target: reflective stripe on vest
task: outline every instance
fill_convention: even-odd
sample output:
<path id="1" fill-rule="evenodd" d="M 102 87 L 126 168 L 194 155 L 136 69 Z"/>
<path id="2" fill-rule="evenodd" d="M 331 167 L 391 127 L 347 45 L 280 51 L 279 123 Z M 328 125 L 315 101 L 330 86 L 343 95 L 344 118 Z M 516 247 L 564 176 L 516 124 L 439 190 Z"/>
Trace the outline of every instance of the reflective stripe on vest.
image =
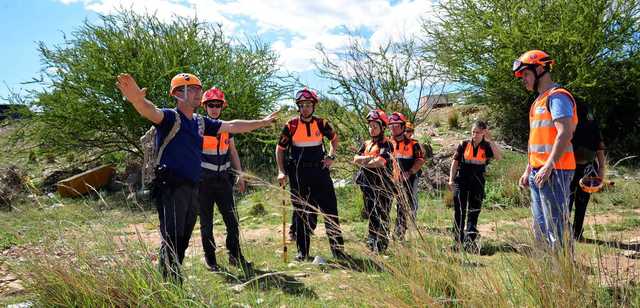
<path id="1" fill-rule="evenodd" d="M 485 149 L 484 148 L 479 146 L 477 150 L 477 152 L 475 156 L 473 154 L 473 148 L 472 141 L 468 141 L 466 147 L 465 146 L 464 156 L 464 160 L 463 162 L 467 164 L 480 165 L 485 165 L 487 161 Z"/>
<path id="2" fill-rule="evenodd" d="M 201 167 L 205 168 L 210 170 L 219 172 L 228 170 L 231 166 L 231 164 L 230 162 L 226 162 L 226 163 L 222 165 L 218 165 L 205 162 L 201 162 Z"/>
<path id="3" fill-rule="evenodd" d="M 229 132 L 223 132 L 215 136 L 204 136 L 203 141 L 202 158 L 201 167 L 214 171 L 224 171 L 228 169 L 230 165 L 228 151 L 230 143 Z"/>
<path id="4" fill-rule="evenodd" d="M 404 139 L 400 141 L 399 142 L 393 139 L 391 139 L 394 149 L 393 156 L 397 159 L 414 159 L 414 154 L 413 150 L 416 143 L 416 141 L 412 139 L 408 142 L 407 143 Z"/>
<path id="5" fill-rule="evenodd" d="M 299 122 L 294 135 L 292 137 L 292 145 L 296 147 L 307 147 L 320 146 L 323 144 L 322 141 L 323 136 L 318 126 L 318 121 L 312 120 L 309 124 L 310 132 L 307 131 L 307 123 L 300 121 Z"/>
<path id="6" fill-rule="evenodd" d="M 571 120 L 574 125 L 578 123 L 577 111 L 575 101 L 571 93 L 564 89 L 560 88 L 553 88 L 540 95 L 531 106 L 529 115 L 530 131 L 528 146 L 528 155 L 529 165 L 533 168 L 539 168 L 543 166 L 549 158 L 554 143 L 556 139 L 557 133 L 548 104 L 550 96 L 556 93 L 562 93 L 568 95 L 571 99 L 573 103 L 572 109 L 573 115 Z M 567 170 L 574 170 L 576 165 L 571 142 L 564 150 L 559 160 L 555 162 L 554 169 Z"/>

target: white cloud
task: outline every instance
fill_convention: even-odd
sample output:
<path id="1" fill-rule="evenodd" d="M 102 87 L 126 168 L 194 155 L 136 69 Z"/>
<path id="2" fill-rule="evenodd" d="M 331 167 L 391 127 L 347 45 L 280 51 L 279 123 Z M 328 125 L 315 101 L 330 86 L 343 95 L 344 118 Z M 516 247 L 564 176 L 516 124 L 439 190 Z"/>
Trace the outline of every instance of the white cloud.
<path id="1" fill-rule="evenodd" d="M 392 6 L 387 0 L 343 0 L 321 1 L 293 0 L 141 0 L 58 0 L 66 4 L 82 1 L 86 9 L 104 14 L 112 13 L 120 7 L 130 8 L 139 12 L 155 12 L 160 19 L 169 20 L 175 16 L 195 16 L 206 21 L 222 23 L 225 31 L 230 34 L 240 34 L 245 32 L 239 24 L 234 22 L 234 18 L 243 18 L 253 21 L 257 28 L 257 33 L 247 33 L 260 35 L 270 32 L 285 32 L 291 35 L 291 39 L 278 38 L 273 43 L 273 48 L 280 53 L 282 63 L 287 70 L 298 72 L 313 69 L 312 59 L 319 59 L 319 54 L 314 47 L 320 42 L 328 51 L 338 51 L 348 46 L 349 38 L 347 34 L 337 32 L 336 29 L 366 29 L 372 32 L 369 43 L 373 48 L 391 39 L 400 39 L 402 35 L 420 33 L 420 17 L 429 17 L 433 10 L 431 1 L 419 0 L 402 0 Z"/>

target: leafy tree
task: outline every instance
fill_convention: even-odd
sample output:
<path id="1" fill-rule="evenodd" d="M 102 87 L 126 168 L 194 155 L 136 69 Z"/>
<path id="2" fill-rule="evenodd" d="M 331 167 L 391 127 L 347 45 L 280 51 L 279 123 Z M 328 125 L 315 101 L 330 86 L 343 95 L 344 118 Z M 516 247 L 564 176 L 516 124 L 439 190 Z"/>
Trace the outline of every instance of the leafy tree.
<path id="1" fill-rule="evenodd" d="M 441 2 L 438 20 L 424 22 L 425 43 L 426 55 L 433 55 L 427 60 L 434 63 L 455 81 L 469 86 L 475 101 L 488 104 L 491 108 L 494 121 L 501 129 L 503 137 L 508 141 L 520 146 L 525 146 L 528 129 L 527 108 L 536 96 L 527 93 L 511 73 L 512 62 L 521 54 L 530 49 L 541 49 L 547 51 L 558 63 L 552 71 L 553 79 L 572 91 L 577 98 L 590 104 L 600 120 L 609 150 L 618 156 L 636 153 L 640 150 L 640 139 L 634 137 L 640 134 L 640 86 L 637 81 L 640 76 L 640 2 L 636 0 L 587 0 L 583 1 L 551 0 L 518 1 L 512 0 L 451 0 Z"/>
<path id="2" fill-rule="evenodd" d="M 43 91 L 36 93 L 37 98 L 33 103 L 34 109 L 39 111 L 35 118 L 35 138 L 48 145 L 47 150 L 59 153 L 79 151 L 88 152 L 95 158 L 110 153 L 129 153 L 140 155 L 139 138 L 151 124 L 138 115 L 131 105 L 122 98 L 115 86 L 115 77 L 122 72 L 132 73 L 140 85 L 148 88 L 147 97 L 161 107 L 172 107 L 176 104 L 168 95 L 170 80 L 176 74 L 182 72 L 194 73 L 202 79 L 204 89 L 217 85 L 225 92 L 230 105 L 223 113 L 224 118 L 256 118 L 275 107 L 276 100 L 291 92 L 289 78 L 279 73 L 277 64 L 278 56 L 269 46 L 256 40 L 236 41 L 226 37 L 220 27 L 189 18 L 175 18 L 169 23 L 163 22 L 153 15 L 142 15 L 129 11 L 122 11 L 114 15 L 101 16 L 98 23 L 86 22 L 73 32 L 63 45 L 51 47 L 40 42 L 39 49 L 43 65 L 42 70 L 44 77 L 39 83 L 47 86 Z M 257 135 L 239 136 L 238 144 L 244 163 L 254 167 L 261 166 L 272 158 L 272 149 L 267 147 L 275 143 L 276 135 Z"/>
<path id="3" fill-rule="evenodd" d="M 390 41 L 372 50 L 356 39 L 352 39 L 350 45 L 343 51 L 336 53 L 330 53 L 321 44 L 317 47 L 322 56 L 322 60 L 316 64 L 319 74 L 332 82 L 328 94 L 335 95 L 339 98 L 340 104 L 327 104 L 324 108 L 330 110 L 331 120 L 339 124 L 351 141 L 356 141 L 367 135 L 365 117 L 370 110 L 377 108 L 390 112 L 397 111 L 402 112 L 412 121 L 422 121 L 429 110 L 426 105 L 420 105 L 419 97 L 441 94 L 445 86 L 433 65 L 425 61 L 425 51 L 419 47 L 419 42 L 412 37 L 396 42 Z"/>

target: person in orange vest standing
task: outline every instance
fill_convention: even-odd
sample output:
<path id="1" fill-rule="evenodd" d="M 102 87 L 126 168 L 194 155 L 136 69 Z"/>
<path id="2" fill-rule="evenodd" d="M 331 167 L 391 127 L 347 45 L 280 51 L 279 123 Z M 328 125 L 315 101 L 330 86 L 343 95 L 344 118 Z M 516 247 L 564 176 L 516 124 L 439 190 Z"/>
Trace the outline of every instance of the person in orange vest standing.
<path id="1" fill-rule="evenodd" d="M 519 181 L 520 187 L 529 187 L 532 201 L 532 212 L 534 220 L 534 234 L 539 241 L 546 241 L 550 248 L 557 251 L 564 246 L 563 242 L 567 241 L 571 245 L 572 237 L 564 231 L 568 226 L 568 209 L 571 181 L 573 177 L 576 164 L 571 140 L 578 122 L 578 115 L 575 101 L 571 93 L 554 82 L 551 77 L 550 71 L 555 62 L 546 52 L 539 50 L 533 50 L 523 53 L 513 64 L 513 72 L 516 77 L 521 79 L 524 86 L 528 91 L 534 91 L 539 94 L 529 109 L 529 123 L 530 129 L 528 145 L 528 164 Z"/>
<path id="2" fill-rule="evenodd" d="M 392 176 L 393 156 L 393 146 L 383 133 L 389 121 L 385 112 L 379 109 L 370 111 L 367 117 L 370 139 L 363 144 L 353 159 L 353 163 L 360 167 L 355 181 L 361 188 L 363 195 L 365 212 L 369 219 L 367 245 L 370 250 L 375 253 L 382 253 L 387 249 L 389 240 L 389 214 L 394 194 L 394 188 Z"/>
<path id="3" fill-rule="evenodd" d="M 296 261 L 309 261 L 311 234 L 316 227 L 318 211 L 323 214 L 325 227 L 333 256 L 338 259 L 344 259 L 348 257 L 344 252 L 344 243 L 338 217 L 337 200 L 329 169 L 336 158 L 336 152 L 338 145 L 338 136 L 328 122 L 321 118 L 313 116 L 318 99 L 318 95 L 314 91 L 304 88 L 296 93 L 295 100 L 298 107 L 299 115 L 288 122 L 283 129 L 276 150 L 276 160 L 279 173 L 277 178 L 281 186 L 285 186 L 288 175 L 294 210 L 293 225 L 295 229 L 295 236 L 298 253 L 296 257 Z M 330 139 L 330 145 L 328 153 L 324 151 L 323 138 Z M 289 148 L 289 157 L 285 163 L 285 152 Z"/>
<path id="4" fill-rule="evenodd" d="M 416 140 L 406 137 L 405 133 L 406 117 L 401 113 L 397 112 L 393 112 L 389 118 L 389 126 L 392 135 L 393 155 L 395 160 L 394 167 L 395 167 L 394 176 L 397 183 L 399 192 L 396 199 L 397 213 L 396 223 L 394 233 L 394 238 L 398 240 L 403 240 L 408 227 L 415 226 L 418 206 L 416 191 L 413 189 L 416 185 L 421 168 L 425 162 L 424 155 L 422 148 Z"/>
<path id="5" fill-rule="evenodd" d="M 466 250 L 472 252 L 479 252 L 479 247 L 476 241 L 479 234 L 477 227 L 477 223 L 485 193 L 485 175 L 486 167 L 492 159 L 501 160 L 501 151 L 498 145 L 490 139 L 490 134 L 485 122 L 478 121 L 472 126 L 471 139 L 460 143 L 453 157 L 448 184 L 454 195 L 454 225 L 455 249 L 462 247 Z"/>
<path id="6" fill-rule="evenodd" d="M 220 132 L 215 136 L 204 136 L 202 150 L 202 179 L 200 183 L 199 194 L 200 206 L 199 210 L 201 237 L 206 264 L 211 271 L 219 271 L 215 253 L 216 246 L 213 234 L 213 211 L 214 202 L 218 206 L 227 230 L 226 245 L 229 255 L 229 264 L 239 267 L 246 271 L 250 270 L 251 264 L 247 262 L 241 252 L 240 245 L 238 219 L 233 197 L 234 180 L 237 174 L 238 191 L 245 192 L 245 183 L 241 176 L 242 168 L 232 133 Z M 207 113 L 208 117 L 215 120 L 219 119 L 223 110 L 228 107 L 228 103 L 223 92 L 219 88 L 213 87 L 204 93 L 201 101 Z"/>

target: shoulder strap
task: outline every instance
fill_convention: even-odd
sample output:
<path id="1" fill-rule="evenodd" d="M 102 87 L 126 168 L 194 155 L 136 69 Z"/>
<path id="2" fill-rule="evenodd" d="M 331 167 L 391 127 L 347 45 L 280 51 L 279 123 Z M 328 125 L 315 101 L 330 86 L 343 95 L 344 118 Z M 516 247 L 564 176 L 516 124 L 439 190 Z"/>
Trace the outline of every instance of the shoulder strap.
<path id="1" fill-rule="evenodd" d="M 299 118 L 296 117 L 296 118 L 291 119 L 288 124 L 288 128 L 292 138 L 295 133 L 296 132 L 299 121 Z"/>
<path id="2" fill-rule="evenodd" d="M 163 142 L 159 148 L 156 159 L 155 164 L 156 166 L 160 164 L 160 161 L 163 154 L 164 150 L 166 147 L 172 140 L 175 136 L 180 128 L 181 124 L 181 119 L 177 111 L 173 109 L 169 109 L 174 113 L 175 119 L 175 120 L 173 125 L 167 136 L 164 138 Z"/>
<path id="3" fill-rule="evenodd" d="M 194 115 L 197 117 L 198 129 L 198 133 L 200 136 L 204 136 L 205 126 L 205 119 L 204 117 L 199 115 Z"/>

